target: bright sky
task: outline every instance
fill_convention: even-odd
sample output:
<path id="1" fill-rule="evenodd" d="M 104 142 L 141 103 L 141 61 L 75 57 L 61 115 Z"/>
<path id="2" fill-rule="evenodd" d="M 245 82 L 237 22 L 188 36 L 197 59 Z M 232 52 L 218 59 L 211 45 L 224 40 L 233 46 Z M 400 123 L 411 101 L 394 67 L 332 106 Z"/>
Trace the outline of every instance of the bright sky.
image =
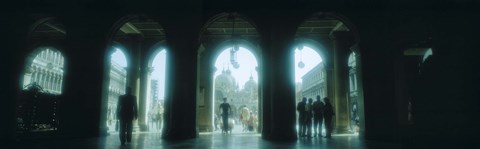
<path id="1" fill-rule="evenodd" d="M 116 49 L 114 53 L 112 53 L 111 60 L 111 61 L 116 63 L 123 67 L 127 67 L 127 63 L 126 58 L 124 54 L 120 49 L 116 48 L 114 49 Z"/>
<path id="2" fill-rule="evenodd" d="M 161 100 L 164 96 L 165 82 L 165 78 L 166 60 L 166 51 L 167 50 L 163 49 L 154 57 L 152 64 L 152 68 L 153 66 L 154 70 L 151 74 L 151 79 L 155 79 L 158 80 L 158 84 L 159 94 L 158 96 Z"/>
<path id="3" fill-rule="evenodd" d="M 317 65 L 322 62 L 322 58 L 320 56 L 315 50 L 310 47 L 306 46 L 304 46 L 302 50 L 299 50 L 298 47 L 295 51 L 295 82 L 302 82 L 302 81 L 301 77 L 304 75 Z M 300 68 L 299 69 L 298 64 L 302 60 L 305 65 L 305 67 L 304 68 Z"/>
<path id="4" fill-rule="evenodd" d="M 215 66 L 217 70 L 214 75 L 214 77 L 216 77 L 221 74 L 223 69 L 228 69 L 229 67 L 231 71 L 234 78 L 235 78 L 240 89 L 242 89 L 245 83 L 245 82 L 249 80 L 250 76 L 253 76 L 253 80 L 258 83 L 258 77 L 257 72 L 255 69 L 258 65 L 257 61 L 254 55 L 249 50 L 245 48 L 240 46 L 239 50 L 237 53 L 237 58 L 239 65 L 241 66 L 237 69 L 236 70 L 230 62 L 230 52 L 231 48 L 228 48 L 223 51 L 217 58 L 215 62 Z"/>

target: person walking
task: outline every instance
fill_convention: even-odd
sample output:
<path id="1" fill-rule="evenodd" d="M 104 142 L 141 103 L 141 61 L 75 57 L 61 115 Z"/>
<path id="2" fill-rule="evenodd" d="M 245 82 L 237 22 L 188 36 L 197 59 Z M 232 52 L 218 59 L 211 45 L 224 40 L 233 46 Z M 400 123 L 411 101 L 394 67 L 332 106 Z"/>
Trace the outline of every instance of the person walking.
<path id="1" fill-rule="evenodd" d="M 222 116 L 222 120 L 223 126 L 221 126 L 222 130 L 222 134 L 224 132 L 228 134 L 229 128 L 229 122 L 228 124 L 229 115 L 231 112 L 231 107 L 229 103 L 227 103 L 227 98 L 224 97 L 223 100 L 224 102 L 219 106 Z"/>
<path id="2" fill-rule="evenodd" d="M 137 117 L 137 108 L 136 97 L 130 93 L 132 89 L 129 87 L 126 88 L 126 94 L 119 97 L 117 105 L 117 118 L 119 118 L 120 123 L 120 127 L 119 134 L 122 147 L 125 143 L 125 142 L 129 143 L 131 142 L 132 134 L 132 126 L 134 118 L 136 121 Z"/>
<path id="3" fill-rule="evenodd" d="M 306 134 L 305 118 L 306 120 L 305 115 L 305 108 L 306 102 L 307 100 L 305 96 L 304 98 L 303 96 L 302 101 L 300 101 L 297 105 L 297 109 L 299 116 L 298 120 L 299 130 L 300 128 L 299 133 L 299 137 L 304 137 Z"/>

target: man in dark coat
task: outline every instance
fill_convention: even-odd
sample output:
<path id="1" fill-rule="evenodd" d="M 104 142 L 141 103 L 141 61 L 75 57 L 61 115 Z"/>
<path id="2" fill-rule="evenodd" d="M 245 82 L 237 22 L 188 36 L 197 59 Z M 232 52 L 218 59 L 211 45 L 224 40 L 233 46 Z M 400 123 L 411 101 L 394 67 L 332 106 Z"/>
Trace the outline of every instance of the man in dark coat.
<path id="1" fill-rule="evenodd" d="M 131 142 L 132 134 L 132 128 L 133 120 L 138 118 L 137 117 L 137 108 L 136 97 L 130 93 L 132 89 L 129 87 L 127 87 L 125 95 L 120 96 L 117 105 L 117 117 L 119 118 L 120 122 L 120 129 L 119 133 L 121 144 L 124 145 L 126 141 L 127 142 Z"/>
<path id="2" fill-rule="evenodd" d="M 325 97 L 324 99 L 325 105 L 323 110 L 324 120 L 325 118 L 326 135 L 325 137 L 327 138 L 331 138 L 331 133 L 333 129 L 332 119 L 334 115 L 333 107 L 330 102 L 329 98 Z"/>
<path id="3" fill-rule="evenodd" d="M 301 137 L 305 137 L 306 135 L 306 122 L 305 107 L 307 99 L 306 97 L 303 97 L 302 101 L 297 104 L 297 109 L 299 116 L 298 121 L 300 129 L 299 132 L 299 136 Z"/>
<path id="4" fill-rule="evenodd" d="M 320 97 L 321 96 L 317 95 L 316 100 L 313 104 L 314 120 L 314 136 L 322 137 L 322 132 L 323 114 L 324 104 L 325 103 L 321 102 Z"/>

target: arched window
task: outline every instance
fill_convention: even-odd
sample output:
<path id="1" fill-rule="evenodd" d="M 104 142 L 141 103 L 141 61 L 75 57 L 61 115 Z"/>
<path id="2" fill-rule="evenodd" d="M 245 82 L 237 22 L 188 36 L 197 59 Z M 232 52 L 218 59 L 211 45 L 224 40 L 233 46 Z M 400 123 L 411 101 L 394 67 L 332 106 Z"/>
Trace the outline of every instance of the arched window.
<path id="1" fill-rule="evenodd" d="M 41 87 L 45 91 L 49 93 L 55 94 L 57 95 L 62 93 L 63 78 L 64 72 L 64 58 L 60 52 L 54 48 L 50 47 L 41 47 L 36 49 L 34 53 L 29 59 L 32 59 L 27 62 L 25 73 L 23 79 L 23 89 L 27 89 L 28 87 L 33 85 Z"/>
<path id="2" fill-rule="evenodd" d="M 232 46 L 225 49 L 219 54 L 215 61 L 214 65 L 216 69 L 214 76 L 214 81 L 213 85 L 214 90 L 213 105 L 214 115 L 220 116 L 222 112 L 218 108 L 223 102 L 222 98 L 226 98 L 231 107 L 233 113 L 229 118 L 229 122 L 237 117 L 241 117 L 240 122 L 243 126 L 243 132 L 256 131 L 258 126 L 259 99 L 258 90 L 258 74 L 256 69 L 258 66 L 257 59 L 251 51 L 245 47 L 238 45 L 238 47 Z M 235 56 L 231 57 L 234 51 Z"/>
<path id="3" fill-rule="evenodd" d="M 297 102 L 301 101 L 301 98 L 305 97 L 315 99 L 318 94 L 321 97 L 327 97 L 326 78 L 323 74 L 325 73 L 325 68 L 322 57 L 320 55 L 314 48 L 300 44 L 295 50 L 295 81 L 297 85 L 298 83 L 298 88 L 296 88 L 300 91 L 296 96 Z"/>
<path id="4" fill-rule="evenodd" d="M 127 69 L 127 60 L 125 55 L 122 51 L 121 49 L 117 48 L 114 47 L 114 51 L 111 55 L 110 68 L 109 74 L 108 97 L 108 104 L 107 109 L 108 107 L 107 118 L 107 126 L 109 131 L 115 131 L 116 125 L 117 125 L 116 120 L 116 111 L 118 98 L 119 96 L 125 94 L 127 72 L 126 67 Z"/>

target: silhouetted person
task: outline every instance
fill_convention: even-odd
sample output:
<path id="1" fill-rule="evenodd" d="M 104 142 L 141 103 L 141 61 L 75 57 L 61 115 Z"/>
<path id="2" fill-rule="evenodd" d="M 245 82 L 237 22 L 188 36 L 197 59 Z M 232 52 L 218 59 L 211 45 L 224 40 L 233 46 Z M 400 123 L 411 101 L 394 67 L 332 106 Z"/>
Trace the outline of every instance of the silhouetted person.
<path id="1" fill-rule="evenodd" d="M 126 90 L 126 94 L 119 97 L 117 108 L 117 117 L 119 118 L 120 122 L 120 128 L 119 133 L 121 144 L 124 145 L 126 141 L 127 142 L 131 142 L 132 134 L 132 124 L 134 119 L 137 119 L 137 107 L 136 98 L 135 96 L 131 94 L 131 88 L 127 86 Z"/>
<path id="2" fill-rule="evenodd" d="M 313 110 L 313 100 L 314 99 L 310 98 L 309 97 L 308 102 L 305 106 L 305 113 L 306 121 L 305 119 L 307 130 L 307 137 L 312 137 L 312 126 Z"/>
<path id="3" fill-rule="evenodd" d="M 321 102 L 320 97 L 321 96 L 317 95 L 316 100 L 313 104 L 313 113 L 314 117 L 313 119 L 314 131 L 314 136 L 318 136 L 320 137 L 322 136 L 322 132 L 323 114 L 324 104 L 325 103 Z"/>
<path id="4" fill-rule="evenodd" d="M 230 103 L 229 105 L 227 102 L 226 103 L 227 99 L 228 98 L 223 98 L 223 100 L 224 102 L 219 106 L 220 110 L 222 113 L 222 120 L 223 124 L 222 133 L 225 131 L 227 134 L 229 129 L 228 122 L 228 117 L 231 111 Z"/>
<path id="5" fill-rule="evenodd" d="M 333 108 L 330 102 L 329 98 L 325 97 L 324 99 L 325 105 L 323 111 L 324 118 L 325 120 L 326 134 L 326 138 L 330 138 L 331 137 L 331 133 L 333 129 L 332 119 L 334 114 Z"/>
<path id="6" fill-rule="evenodd" d="M 300 101 L 297 105 L 297 109 L 299 116 L 298 121 L 300 129 L 299 131 L 299 135 L 300 137 L 304 137 L 306 132 L 306 128 L 305 123 L 306 125 L 305 119 L 306 121 L 305 112 L 305 107 L 307 99 L 304 97 L 303 96 L 302 101 Z"/>

